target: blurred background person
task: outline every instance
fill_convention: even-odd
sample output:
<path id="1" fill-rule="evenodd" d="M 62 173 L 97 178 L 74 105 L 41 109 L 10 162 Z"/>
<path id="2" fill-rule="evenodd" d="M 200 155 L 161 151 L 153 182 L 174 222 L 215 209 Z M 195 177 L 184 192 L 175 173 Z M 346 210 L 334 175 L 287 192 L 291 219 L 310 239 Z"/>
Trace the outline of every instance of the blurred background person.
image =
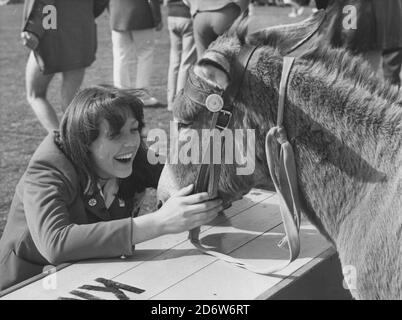
<path id="1" fill-rule="evenodd" d="M 155 31 L 160 31 L 163 26 L 161 15 L 159 0 L 112 0 L 109 5 L 110 11 L 110 20 L 112 32 L 113 58 L 113 77 L 114 85 L 119 88 L 128 88 L 145 89 L 146 91 L 150 88 L 151 76 L 153 72 L 153 61 L 155 46 Z M 142 99 L 145 107 L 157 107 L 164 106 L 156 98 L 146 94 Z M 136 56 L 137 60 L 136 69 L 137 70 L 135 83 L 132 81 L 130 63 L 131 59 Z"/>
<path id="2" fill-rule="evenodd" d="M 330 19 L 324 23 L 324 29 L 328 28 L 332 30 L 327 40 L 332 46 L 339 47 L 345 47 L 354 54 L 360 54 L 369 64 L 373 71 L 384 77 L 388 81 L 392 84 L 400 86 L 400 75 L 402 59 L 401 53 L 402 43 L 402 0 L 329 0 L 326 10 Z M 345 23 L 351 27 L 345 29 Z"/>
<path id="3" fill-rule="evenodd" d="M 215 40 L 220 35 L 230 28 L 230 27 L 238 16 L 243 12 L 248 9 L 249 4 L 249 0 L 183 0 L 190 8 L 193 20 L 194 36 L 197 49 L 197 53 L 198 57 L 201 57 L 202 53 L 208 48 L 209 44 Z"/>
<path id="4" fill-rule="evenodd" d="M 47 90 L 50 83 L 56 73 L 62 73 L 61 94 L 61 108 L 63 113 L 82 83 L 86 69 L 94 62 L 97 45 L 95 17 L 105 9 L 108 1 L 94 0 L 55 0 L 51 1 L 39 0 L 26 0 L 24 5 L 21 38 L 24 45 L 31 50 L 26 67 L 26 91 L 27 99 L 38 119 L 46 130 L 51 131 L 57 129 L 59 124 L 58 118 L 54 108 L 47 99 Z M 53 6 L 44 11 L 45 6 L 50 4 Z"/>
<path id="5" fill-rule="evenodd" d="M 287 15 L 291 18 L 294 18 L 299 16 L 303 14 L 304 10 L 303 6 L 302 6 L 295 0 L 284 0 L 284 4 L 292 6 L 291 7 L 291 12 Z"/>
<path id="6" fill-rule="evenodd" d="M 186 6 L 182 0 L 164 0 L 164 4 L 167 5 L 168 13 L 168 27 L 170 39 L 170 54 L 167 91 L 168 110 L 172 111 L 173 102 L 176 95 L 184 86 L 190 66 L 196 62 L 197 56 L 193 33 L 193 24 L 191 18 L 190 9 Z"/>
<path id="7" fill-rule="evenodd" d="M 377 32 L 383 50 L 382 55 L 383 60 L 382 63 L 383 74 L 385 79 L 393 85 L 401 86 L 401 78 L 400 78 L 402 59 L 402 0 L 385 0 L 381 1 L 377 0 L 375 6 L 379 28 Z"/>
<path id="8" fill-rule="evenodd" d="M 318 10 L 321 9 L 326 9 L 329 0 L 315 0 L 316 6 L 316 7 Z"/>

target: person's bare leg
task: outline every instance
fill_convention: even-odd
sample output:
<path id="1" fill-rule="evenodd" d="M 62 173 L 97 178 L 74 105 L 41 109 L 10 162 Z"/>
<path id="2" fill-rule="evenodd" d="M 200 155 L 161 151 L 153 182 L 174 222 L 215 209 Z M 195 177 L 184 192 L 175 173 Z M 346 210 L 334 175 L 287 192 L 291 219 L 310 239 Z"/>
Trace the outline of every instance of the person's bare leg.
<path id="1" fill-rule="evenodd" d="M 33 51 L 29 56 L 26 68 L 26 92 L 27 100 L 41 124 L 49 132 L 53 130 L 58 128 L 59 122 L 55 111 L 48 101 L 46 97 L 48 85 L 53 77 L 53 74 L 47 75 L 42 74 L 34 56 Z"/>
<path id="2" fill-rule="evenodd" d="M 61 97 L 61 106 L 63 113 L 70 103 L 82 84 L 85 73 L 85 68 L 81 68 L 83 69 L 79 69 L 63 72 L 62 74 Z"/>

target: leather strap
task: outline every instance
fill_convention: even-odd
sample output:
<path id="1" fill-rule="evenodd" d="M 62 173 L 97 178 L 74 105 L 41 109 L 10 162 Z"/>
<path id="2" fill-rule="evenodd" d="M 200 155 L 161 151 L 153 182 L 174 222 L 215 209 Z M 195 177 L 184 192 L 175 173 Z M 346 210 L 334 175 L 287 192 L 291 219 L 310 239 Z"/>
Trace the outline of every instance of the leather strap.
<path id="1" fill-rule="evenodd" d="M 223 96 L 223 90 L 217 87 L 212 87 L 207 90 L 201 88 L 193 83 L 193 77 L 197 77 L 196 76 L 193 69 L 189 69 L 189 75 L 185 84 L 184 89 L 184 94 L 193 102 L 205 107 L 207 97 L 211 94 L 214 93 Z M 199 78 L 198 81 L 207 82 L 204 80 Z"/>
<path id="2" fill-rule="evenodd" d="M 324 20 L 325 22 L 326 15 L 325 13 L 316 28 L 313 30 L 306 36 L 301 40 L 294 45 L 289 49 L 285 52 L 286 56 L 290 56 L 292 52 L 292 56 L 297 56 L 299 55 L 294 53 L 298 51 L 301 51 L 297 49 L 302 49 L 304 48 L 300 48 L 305 44 L 308 43 L 309 40 L 316 34 L 323 24 Z"/>
<path id="3" fill-rule="evenodd" d="M 286 131 L 282 125 L 283 121 L 284 107 L 286 95 L 286 90 L 291 69 L 295 59 L 294 57 L 284 57 L 282 76 L 279 91 L 279 102 L 277 120 L 277 126 L 271 128 L 266 136 L 266 141 L 265 145 L 267 161 L 271 177 L 280 201 L 280 206 L 281 214 L 286 234 L 286 237 L 281 241 L 280 246 L 284 245 L 286 241 L 290 251 L 290 256 L 288 264 L 297 258 L 300 251 L 299 233 L 301 216 L 301 209 L 297 184 L 297 176 L 295 163 L 293 149 L 287 138 Z M 279 163 L 278 173 L 279 175 L 279 182 L 274 168 Z M 277 144 L 280 144 L 280 153 L 278 158 L 277 151 Z"/>
<path id="4" fill-rule="evenodd" d="M 286 137 L 286 133 L 282 126 L 285 101 L 287 85 L 294 58 L 289 57 L 285 57 L 283 65 L 282 76 L 279 91 L 278 113 L 277 126 L 271 129 L 266 136 L 266 155 L 270 173 L 280 200 L 281 214 L 286 236 L 279 244 L 282 247 L 285 243 L 288 244 L 290 255 L 288 261 L 275 267 L 263 268 L 258 268 L 224 254 L 208 249 L 202 245 L 199 238 L 200 228 L 193 229 L 189 233 L 189 238 L 194 246 L 202 252 L 213 256 L 237 266 L 259 274 L 270 274 L 283 269 L 296 259 L 300 250 L 299 234 L 300 222 L 300 206 L 297 187 L 296 169 L 293 152 L 292 148 Z M 198 174 L 196 183 L 195 192 L 202 192 L 207 190 L 211 198 L 215 198 L 217 195 L 220 173 L 220 164 L 213 164 L 213 154 L 210 141 L 207 149 L 203 157 L 203 163 Z M 279 159 L 275 153 L 276 147 L 272 146 L 276 139 L 282 145 Z M 244 72 L 250 60 L 256 48 L 255 48 L 248 53 L 246 62 L 244 65 Z M 217 111 L 213 116 L 211 127 L 212 129 L 216 128 L 218 117 Z M 279 182 L 276 177 L 275 166 L 279 161 Z M 209 157 L 209 164 L 206 164 L 207 157 Z M 221 144 L 223 152 L 224 144 Z"/>
<path id="5" fill-rule="evenodd" d="M 237 97 L 239 90 L 244 78 L 250 59 L 258 48 L 258 46 L 246 46 L 241 49 L 238 59 L 238 64 L 235 65 L 235 74 L 239 74 L 242 75 L 232 83 L 222 95 L 224 100 L 224 105 L 223 110 L 213 113 L 210 129 L 215 133 L 212 141 L 209 141 L 207 149 L 202 158 L 202 163 L 198 172 L 196 180 L 196 184 L 194 189 L 194 193 L 204 192 L 208 192 L 210 199 L 216 198 L 218 194 L 218 190 L 221 168 L 221 164 L 213 164 L 213 153 L 211 149 L 213 144 L 213 141 L 218 138 L 216 134 L 227 128 L 231 119 L 231 113 L 233 109 L 233 104 Z M 202 246 L 199 239 L 200 228 L 196 228 L 189 231 L 189 238 L 194 245 L 202 252 L 210 254 L 207 249 Z M 198 91 L 196 102 L 205 106 L 206 96 L 205 91 L 201 92 Z M 183 90 L 187 96 L 191 99 L 190 93 L 192 95 L 194 85 L 190 85 Z M 224 153 L 224 148 L 225 144 L 221 142 L 221 157 Z"/>

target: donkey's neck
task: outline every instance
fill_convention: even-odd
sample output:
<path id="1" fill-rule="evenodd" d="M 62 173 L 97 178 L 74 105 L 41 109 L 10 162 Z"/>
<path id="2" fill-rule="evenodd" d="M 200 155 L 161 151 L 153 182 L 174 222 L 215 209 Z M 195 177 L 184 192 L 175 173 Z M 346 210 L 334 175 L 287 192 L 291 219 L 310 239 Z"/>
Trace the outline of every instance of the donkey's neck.
<path id="1" fill-rule="evenodd" d="M 346 81 L 334 81 L 330 83 L 327 78 L 303 66 L 295 66 L 289 82 L 284 122 L 289 138 L 294 148 L 297 167 L 300 190 L 304 199 L 305 212 L 324 234 L 326 234 L 335 242 L 341 224 L 348 215 L 352 214 L 377 183 L 383 183 L 396 172 L 396 158 L 400 157 L 401 143 L 401 133 L 402 109 L 367 91 L 360 86 L 353 86 Z M 278 92 L 282 63 L 272 62 L 278 66 L 270 68 L 276 78 L 268 84 L 274 92 Z M 276 119 L 277 103 L 272 103 L 269 117 Z"/>

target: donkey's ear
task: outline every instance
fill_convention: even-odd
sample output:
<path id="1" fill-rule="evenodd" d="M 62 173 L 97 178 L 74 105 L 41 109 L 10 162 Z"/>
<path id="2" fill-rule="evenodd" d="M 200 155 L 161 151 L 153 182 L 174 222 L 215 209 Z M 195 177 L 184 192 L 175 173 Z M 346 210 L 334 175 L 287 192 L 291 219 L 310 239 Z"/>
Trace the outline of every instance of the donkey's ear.
<path id="1" fill-rule="evenodd" d="M 326 17 L 326 12 L 323 10 L 319 10 L 308 18 L 298 23 L 275 26 L 260 30 L 248 35 L 246 39 L 246 42 L 252 45 L 268 45 L 277 48 L 283 54 L 285 54 L 298 44 L 298 43 L 312 35 L 323 23 Z"/>
<path id="2" fill-rule="evenodd" d="M 194 71 L 197 75 L 213 85 L 221 88 L 225 90 L 229 83 L 230 68 L 230 64 L 228 60 L 224 54 L 218 51 L 210 50 L 205 52 L 201 58 L 195 66 Z"/>

